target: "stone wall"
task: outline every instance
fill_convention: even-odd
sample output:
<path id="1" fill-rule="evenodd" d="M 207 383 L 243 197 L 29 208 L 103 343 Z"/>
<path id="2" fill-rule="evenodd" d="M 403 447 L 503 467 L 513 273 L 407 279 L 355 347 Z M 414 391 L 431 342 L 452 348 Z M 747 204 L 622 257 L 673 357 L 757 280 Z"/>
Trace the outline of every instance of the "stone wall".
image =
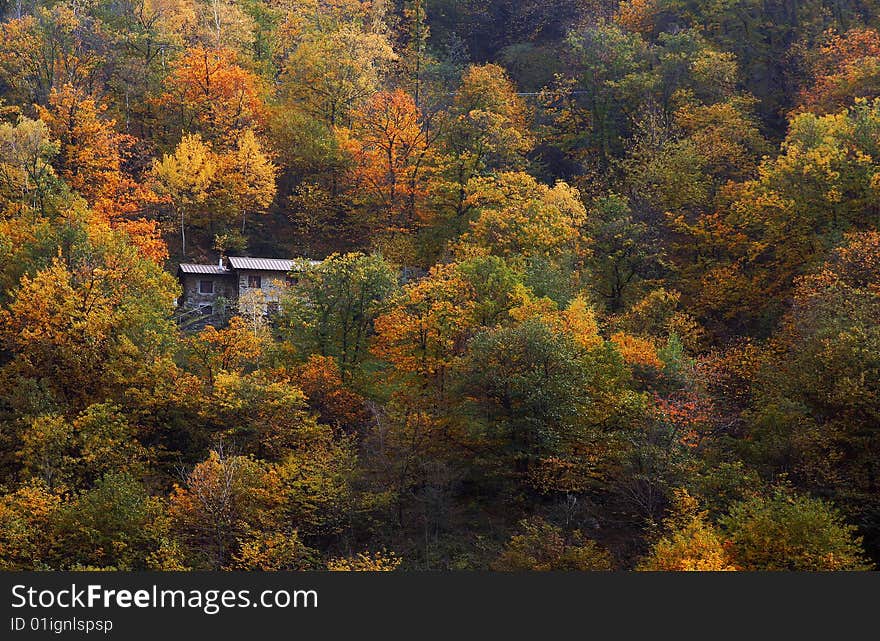
<path id="1" fill-rule="evenodd" d="M 286 274 L 278 271 L 237 270 L 239 291 L 238 295 L 239 311 L 245 313 L 244 307 L 257 306 L 260 310 L 264 314 L 270 307 L 279 303 L 282 294 L 286 287 Z M 261 280 L 261 288 L 249 288 L 249 280 L 250 276 L 258 276 Z"/>
<path id="2" fill-rule="evenodd" d="M 235 278 L 231 275 L 183 274 L 181 279 L 183 292 L 180 303 L 180 314 L 182 318 L 182 324 L 189 329 L 199 329 L 208 324 L 219 325 L 224 323 L 229 313 L 235 310 L 237 294 L 235 290 Z M 214 281 L 214 292 L 210 294 L 204 294 L 199 292 L 199 283 L 203 280 Z M 211 305 L 211 314 L 196 314 L 195 311 L 206 305 Z"/>

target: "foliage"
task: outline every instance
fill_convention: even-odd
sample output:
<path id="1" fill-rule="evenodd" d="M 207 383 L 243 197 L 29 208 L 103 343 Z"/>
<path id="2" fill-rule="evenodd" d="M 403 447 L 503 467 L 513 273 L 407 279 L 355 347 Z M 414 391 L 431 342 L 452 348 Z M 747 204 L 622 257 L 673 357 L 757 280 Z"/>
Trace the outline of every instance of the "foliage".
<path id="1" fill-rule="evenodd" d="M 493 563 L 493 569 L 499 571 L 607 571 L 612 569 L 612 560 L 609 554 L 593 541 L 585 538 L 580 532 L 575 532 L 566 540 L 561 529 L 538 517 L 520 522 L 521 534 L 514 535 L 507 544 L 505 549 Z"/>
<path id="2" fill-rule="evenodd" d="M 395 571 L 403 561 L 393 553 L 376 552 L 374 553 L 359 553 L 352 557 L 348 557 L 330 560 L 327 564 L 327 569 L 331 571 L 367 571 L 371 572 L 380 571 Z"/>
<path id="3" fill-rule="evenodd" d="M 342 371 L 347 375 L 362 364 L 368 354 L 367 350 L 374 322 L 398 286 L 396 276 L 391 267 L 380 255 L 352 254 L 330 256 L 318 266 L 305 267 L 283 304 L 284 310 L 280 325 L 281 335 L 295 347 L 302 360 L 313 354 L 336 357 Z"/>
<path id="4" fill-rule="evenodd" d="M 685 490 L 676 494 L 676 501 L 672 513 L 665 522 L 667 534 L 655 543 L 647 557 L 639 564 L 639 569 L 645 571 L 730 571 L 735 570 L 721 535 L 716 527 L 708 522 L 706 512 L 701 512 L 693 498 Z"/>
<path id="5" fill-rule="evenodd" d="M 869 569 L 870 565 L 865 562 L 854 527 L 845 524 L 838 513 L 820 500 L 788 495 L 781 491 L 768 499 L 760 498 L 735 505 L 729 514 L 721 522 L 731 542 L 732 555 L 737 565 L 745 570 L 789 570 L 812 571 L 859 570 Z"/>
<path id="6" fill-rule="evenodd" d="M 251 0 L 33 0 L 4 4 L 0 27 L 0 570 L 350 570 L 439 569 L 850 570 L 871 568 L 880 556 L 880 196 L 880 41 L 877 0 L 787 2 L 664 0 L 385 1 Z M 182 262 L 213 265 L 228 255 L 296 258 L 292 270 L 258 286 L 199 294 L 216 315 L 196 318 L 172 275 Z"/>

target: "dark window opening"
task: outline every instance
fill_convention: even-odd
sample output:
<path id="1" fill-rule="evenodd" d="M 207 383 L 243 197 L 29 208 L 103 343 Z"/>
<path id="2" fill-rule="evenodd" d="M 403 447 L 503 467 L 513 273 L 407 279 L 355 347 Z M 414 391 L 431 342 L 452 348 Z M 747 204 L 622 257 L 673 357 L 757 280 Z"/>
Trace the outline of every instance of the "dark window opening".
<path id="1" fill-rule="evenodd" d="M 262 286 L 261 275 L 248 275 L 248 288 L 261 288 Z"/>
<path id="2" fill-rule="evenodd" d="M 214 294 L 214 280 L 199 280 L 199 294 Z"/>

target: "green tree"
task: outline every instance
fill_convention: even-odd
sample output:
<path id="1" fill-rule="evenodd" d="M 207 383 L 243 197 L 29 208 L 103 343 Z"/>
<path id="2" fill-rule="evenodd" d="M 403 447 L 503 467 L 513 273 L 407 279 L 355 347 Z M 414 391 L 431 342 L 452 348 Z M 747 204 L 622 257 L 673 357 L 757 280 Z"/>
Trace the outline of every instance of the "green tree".
<path id="1" fill-rule="evenodd" d="M 645 281 L 650 281 L 661 274 L 662 256 L 647 224 L 634 219 L 626 199 L 616 194 L 612 194 L 596 201 L 587 217 L 584 232 L 591 255 L 587 262 L 593 277 L 593 290 L 607 305 L 609 310 L 616 313 L 622 311 L 632 291 L 638 291 Z"/>
<path id="2" fill-rule="evenodd" d="M 373 322 L 382 312 L 397 288 L 397 273 L 381 256 L 352 253 L 344 255 L 334 255 L 314 266 L 308 266 L 299 274 L 297 284 L 290 289 L 282 304 L 283 312 L 279 325 L 281 337 L 293 346 L 300 359 L 304 360 L 311 354 L 336 357 L 343 373 L 349 375 L 360 366 L 368 355 L 369 340 L 373 332 Z"/>
<path id="3" fill-rule="evenodd" d="M 779 491 L 770 498 L 758 498 L 736 504 L 721 521 L 726 537 L 730 540 L 732 555 L 737 566 L 744 570 L 780 571 L 784 570 L 807 571 L 841 571 L 864 570 L 873 567 L 866 561 L 861 544 L 862 539 L 856 535 L 856 528 L 847 524 L 836 510 L 820 500 Z"/>
<path id="4" fill-rule="evenodd" d="M 111 472 L 100 480 L 93 489 L 82 492 L 59 509 L 47 533 L 51 540 L 54 568 L 59 569 L 76 569 L 147 570 L 147 558 L 159 545 L 158 535 L 161 529 L 155 527 L 164 509 L 161 500 L 149 496 L 141 483 L 133 477 L 123 472 Z"/>

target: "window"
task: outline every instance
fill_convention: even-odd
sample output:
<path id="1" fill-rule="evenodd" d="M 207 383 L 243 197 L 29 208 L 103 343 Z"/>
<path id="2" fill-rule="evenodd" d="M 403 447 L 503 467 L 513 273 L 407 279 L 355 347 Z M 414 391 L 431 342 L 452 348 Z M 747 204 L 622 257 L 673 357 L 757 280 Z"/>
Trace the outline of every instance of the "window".
<path id="1" fill-rule="evenodd" d="M 288 287 L 294 286 L 298 283 L 298 279 L 297 277 L 288 275 L 285 279 L 285 282 Z"/>
<path id="2" fill-rule="evenodd" d="M 200 305 L 199 308 L 200 313 L 205 316 L 212 316 L 213 314 L 213 306 L 211 305 Z"/>
<path id="3" fill-rule="evenodd" d="M 199 294 L 214 294 L 214 280 L 199 280 Z"/>
<path id="4" fill-rule="evenodd" d="M 262 286 L 261 279 L 261 275 L 248 275 L 248 288 L 261 288 Z"/>

